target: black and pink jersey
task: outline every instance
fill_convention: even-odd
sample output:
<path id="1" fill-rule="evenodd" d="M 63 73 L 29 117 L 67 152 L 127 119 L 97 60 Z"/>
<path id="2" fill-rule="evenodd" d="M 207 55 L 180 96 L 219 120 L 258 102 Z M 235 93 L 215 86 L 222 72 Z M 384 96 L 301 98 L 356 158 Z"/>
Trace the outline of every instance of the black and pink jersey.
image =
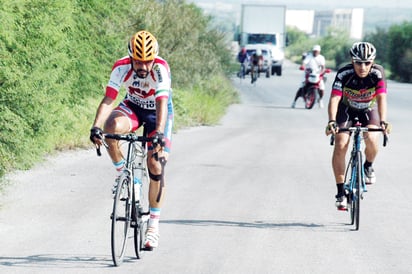
<path id="1" fill-rule="evenodd" d="M 130 57 L 126 56 L 116 61 L 112 69 L 110 79 L 106 88 L 106 96 L 116 100 L 120 89 L 123 85 L 127 91 L 125 100 L 129 101 L 143 109 L 150 110 L 155 110 L 155 103 L 157 99 L 164 98 L 171 99 L 171 75 L 168 63 L 160 57 L 156 57 L 154 61 L 153 67 L 148 76 L 144 80 L 138 77 L 132 68 Z"/>
<path id="2" fill-rule="evenodd" d="M 361 78 L 356 75 L 354 68 L 352 64 L 349 64 L 338 70 L 332 86 L 332 95 L 336 95 L 342 97 L 341 102 L 346 105 L 354 109 L 363 110 L 373 108 L 376 104 L 376 97 L 378 94 L 387 92 L 386 85 L 386 81 L 383 68 L 382 66 L 375 64 L 372 65 L 371 70 L 368 76 L 364 78 Z"/>

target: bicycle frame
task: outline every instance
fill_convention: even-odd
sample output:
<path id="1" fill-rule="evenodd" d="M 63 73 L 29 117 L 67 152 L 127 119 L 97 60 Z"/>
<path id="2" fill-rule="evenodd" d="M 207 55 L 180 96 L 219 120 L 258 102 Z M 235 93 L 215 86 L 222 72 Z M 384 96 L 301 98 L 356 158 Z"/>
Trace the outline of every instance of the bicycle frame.
<path id="1" fill-rule="evenodd" d="M 359 230 L 360 216 L 360 200 L 363 199 L 363 193 L 367 192 L 364 169 L 363 164 L 361 147 L 362 135 L 364 132 L 385 131 L 381 128 L 374 128 L 362 127 L 358 118 L 354 119 L 355 124 L 353 127 L 345 128 L 339 128 L 338 132 L 350 132 L 351 136 L 353 133 L 353 140 L 352 149 L 347 167 L 346 168 L 344 180 L 344 188 L 350 209 L 351 221 L 351 225 L 355 224 L 356 230 Z M 386 134 L 384 134 L 383 146 L 386 146 L 388 138 Z M 330 144 L 334 145 L 334 135 L 332 135 Z"/>
<path id="2" fill-rule="evenodd" d="M 351 178 L 349 184 L 345 184 L 345 189 L 350 193 L 354 193 L 354 189 L 358 186 L 356 186 L 357 178 L 359 173 L 357 172 L 359 167 L 358 162 L 362 163 L 361 141 L 362 139 L 361 132 L 369 131 L 361 128 L 363 127 L 355 127 L 354 131 L 349 130 L 352 132 L 354 132 L 353 143 L 350 160 L 347 168 L 352 167 Z M 363 192 L 367 192 L 364 175 L 364 170 L 363 165 L 359 165 L 361 166 L 361 176 L 360 181 L 361 183 L 360 187 Z M 346 177 L 345 175 L 345 183 L 346 181 Z M 359 193 L 360 196 L 363 193 Z M 355 193 L 356 196 L 359 195 Z"/>

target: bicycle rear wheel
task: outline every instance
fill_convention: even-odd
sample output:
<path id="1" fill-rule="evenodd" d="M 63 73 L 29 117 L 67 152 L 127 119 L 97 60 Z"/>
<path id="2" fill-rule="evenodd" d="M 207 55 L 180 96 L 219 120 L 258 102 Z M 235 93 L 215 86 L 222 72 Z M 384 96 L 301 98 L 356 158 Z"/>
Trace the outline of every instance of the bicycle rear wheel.
<path id="1" fill-rule="evenodd" d="M 111 244 L 112 258 L 115 266 L 119 266 L 123 261 L 127 243 L 128 234 L 130 226 L 131 214 L 131 204 L 130 181 L 130 176 L 125 173 L 120 176 L 114 200 L 112 216 L 111 237 Z"/>

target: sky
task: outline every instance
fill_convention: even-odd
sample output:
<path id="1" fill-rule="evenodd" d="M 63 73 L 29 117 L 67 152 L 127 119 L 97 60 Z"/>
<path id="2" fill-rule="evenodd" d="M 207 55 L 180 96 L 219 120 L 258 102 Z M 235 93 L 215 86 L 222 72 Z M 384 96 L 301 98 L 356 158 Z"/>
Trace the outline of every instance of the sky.
<path id="1" fill-rule="evenodd" d="M 319 9 L 338 8 L 365 8 L 369 7 L 382 8 L 412 8 L 412 0 L 252 0 L 208 0 L 189 0 L 188 2 L 200 3 L 205 4 L 221 4 L 222 6 L 227 5 L 239 5 L 243 3 L 262 3 L 269 4 L 286 5 L 290 8 L 296 9 L 300 8 L 305 9 L 311 8 L 312 9 L 317 9 L 314 7 L 319 7 Z"/>

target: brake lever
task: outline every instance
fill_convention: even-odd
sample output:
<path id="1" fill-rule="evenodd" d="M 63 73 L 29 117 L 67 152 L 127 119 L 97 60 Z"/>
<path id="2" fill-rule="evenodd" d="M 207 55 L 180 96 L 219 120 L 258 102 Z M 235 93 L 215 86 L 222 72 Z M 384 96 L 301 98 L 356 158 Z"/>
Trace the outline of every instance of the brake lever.
<path id="1" fill-rule="evenodd" d="M 97 156 L 101 157 L 99 156 L 103 155 L 101 154 L 100 145 L 98 145 L 97 147 L 96 145 L 96 150 Z M 106 149 L 108 148 L 108 144 L 105 142 L 104 137 L 100 140 L 102 140 L 102 142 Z"/>

